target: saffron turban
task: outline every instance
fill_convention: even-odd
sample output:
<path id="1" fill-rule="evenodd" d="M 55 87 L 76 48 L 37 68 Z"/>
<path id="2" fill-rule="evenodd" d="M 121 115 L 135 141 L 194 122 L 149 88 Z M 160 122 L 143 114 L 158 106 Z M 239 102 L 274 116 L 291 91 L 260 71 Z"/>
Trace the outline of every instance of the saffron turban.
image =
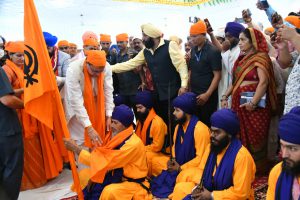
<path id="1" fill-rule="evenodd" d="M 225 33 L 228 33 L 226 32 L 230 33 L 230 35 L 236 38 L 239 38 L 240 33 L 245 30 L 245 28 L 242 24 L 234 22 L 228 22 L 225 29 Z"/>
<path id="2" fill-rule="evenodd" d="M 11 42 L 12 41 L 8 42 L 5 46 L 5 50 L 11 53 L 15 53 L 19 52 L 24 53 L 25 46 L 23 41 L 19 41 Z"/>
<path id="3" fill-rule="evenodd" d="M 240 125 L 239 120 L 237 115 L 233 110 L 229 109 L 221 109 L 212 114 L 212 115 L 210 119 L 211 123 L 211 126 L 214 127 L 221 129 L 223 129 L 226 133 L 234 136 L 238 133 L 240 129 Z"/>
<path id="4" fill-rule="evenodd" d="M 271 33 L 272 33 L 276 30 L 272 27 L 269 27 L 264 30 L 267 31 Z"/>
<path id="5" fill-rule="evenodd" d="M 149 109 L 153 107 L 153 103 L 152 94 L 150 91 L 144 90 L 145 91 L 141 91 L 137 92 L 137 93 L 135 97 L 135 103 L 137 104 L 141 104 L 147 108 Z"/>
<path id="6" fill-rule="evenodd" d="M 58 47 L 63 46 L 70 46 L 69 42 L 66 40 L 62 40 L 58 42 Z"/>
<path id="7" fill-rule="evenodd" d="M 84 41 L 88 39 L 92 39 L 91 38 L 97 41 L 98 41 L 98 37 L 97 34 L 93 33 L 95 32 L 90 31 L 86 31 L 82 36 L 82 41 Z"/>
<path id="8" fill-rule="evenodd" d="M 116 120 L 123 124 L 126 127 L 128 127 L 133 123 L 134 117 L 133 111 L 127 106 L 123 104 L 119 106 L 117 106 L 115 107 L 113 112 L 112 115 L 112 119 Z"/>
<path id="9" fill-rule="evenodd" d="M 196 94 L 195 94 L 191 92 L 187 92 L 177 97 L 173 100 L 173 107 L 179 108 L 184 112 L 188 114 L 193 114 L 195 112 L 196 104 Z"/>
<path id="10" fill-rule="evenodd" d="M 98 45 L 97 39 L 96 41 L 94 38 L 91 38 L 84 40 L 83 44 L 84 42 L 84 46 L 93 46 L 98 47 L 99 43 Z"/>
<path id="11" fill-rule="evenodd" d="M 43 35 L 47 46 L 52 47 L 56 44 L 57 40 L 58 40 L 56 36 L 54 36 L 51 34 L 47 32 L 43 32 Z"/>
<path id="12" fill-rule="evenodd" d="M 298 16 L 289 16 L 285 18 L 285 22 L 286 21 L 293 25 L 297 28 L 300 28 L 300 17 Z"/>
<path id="13" fill-rule="evenodd" d="M 69 46 L 72 47 L 76 47 L 77 49 L 77 45 L 74 43 L 69 43 Z"/>
<path id="14" fill-rule="evenodd" d="M 194 35 L 205 34 L 207 33 L 207 28 L 205 22 L 201 20 L 198 21 L 198 22 L 192 25 L 191 24 L 190 31 L 190 35 Z"/>
<path id="15" fill-rule="evenodd" d="M 300 146 L 300 106 L 296 106 L 298 107 L 294 107 L 290 112 L 286 114 L 280 119 L 279 124 L 279 137 L 283 140 L 290 143 L 295 144 L 299 144 Z"/>
<path id="16" fill-rule="evenodd" d="M 152 38 L 157 38 L 162 36 L 162 34 L 161 30 L 160 30 L 152 24 L 150 23 L 146 24 L 143 24 L 141 27 L 143 33 Z"/>
<path id="17" fill-rule="evenodd" d="M 123 34 L 118 34 L 116 37 L 116 41 L 119 42 L 124 42 L 128 41 L 128 34 L 126 33 L 121 33 Z"/>
<path id="18" fill-rule="evenodd" d="M 95 67 L 100 68 L 104 68 L 106 64 L 106 53 L 104 51 L 96 50 L 91 50 L 87 51 L 86 63 L 87 62 L 91 64 Z"/>
<path id="19" fill-rule="evenodd" d="M 100 42 L 111 42 L 111 36 L 106 34 L 100 34 Z"/>

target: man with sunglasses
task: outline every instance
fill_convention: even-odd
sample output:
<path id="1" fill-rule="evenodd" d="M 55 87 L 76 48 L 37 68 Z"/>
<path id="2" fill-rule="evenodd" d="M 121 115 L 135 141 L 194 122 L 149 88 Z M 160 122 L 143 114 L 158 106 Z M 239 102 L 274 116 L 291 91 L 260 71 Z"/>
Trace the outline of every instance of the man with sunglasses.
<path id="1" fill-rule="evenodd" d="M 47 32 L 43 32 L 44 37 L 47 47 L 47 48 L 53 69 L 54 73 L 55 73 L 56 77 L 57 84 L 60 90 L 63 88 L 65 82 L 66 72 L 70 62 L 70 56 L 66 53 L 58 49 L 55 45 L 57 42 L 57 37 Z"/>
<path id="2" fill-rule="evenodd" d="M 205 200 L 218 199 L 254 199 L 254 192 L 252 186 L 255 176 L 256 169 L 254 161 L 250 153 L 241 143 L 237 137 L 240 127 L 239 120 L 236 113 L 229 109 L 220 109 L 211 116 L 211 139 L 210 146 L 207 146 L 199 166 L 196 168 L 189 168 L 181 172 L 178 176 L 177 180 L 183 180 L 177 183 L 174 190 L 172 200 L 182 200 L 201 199 Z"/>
<path id="3" fill-rule="evenodd" d="M 72 62 L 67 72 L 66 83 L 66 89 L 65 109 L 68 126 L 73 140 L 80 146 L 85 146 L 90 148 L 98 146 L 105 140 L 106 134 L 110 129 L 112 112 L 114 107 L 113 100 L 112 73 L 110 65 L 106 61 L 105 52 L 98 50 L 85 50 L 86 57 L 82 59 Z"/>
<path id="4" fill-rule="evenodd" d="M 58 42 L 58 46 L 59 50 L 64 52 L 68 54 L 69 54 L 69 46 L 70 48 L 69 43 L 67 40 L 62 40 Z"/>

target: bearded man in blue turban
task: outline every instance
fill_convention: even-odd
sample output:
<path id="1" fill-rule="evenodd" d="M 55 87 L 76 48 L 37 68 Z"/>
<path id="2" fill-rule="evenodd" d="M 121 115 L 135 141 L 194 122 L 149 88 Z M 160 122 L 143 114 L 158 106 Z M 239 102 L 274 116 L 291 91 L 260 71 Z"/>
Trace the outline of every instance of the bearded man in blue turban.
<path id="1" fill-rule="evenodd" d="M 294 107 L 291 111 L 282 117 L 279 123 L 279 134 L 281 147 L 282 157 L 283 161 L 278 164 L 271 170 L 268 182 L 269 186 L 267 194 L 267 200 L 275 199 L 278 200 L 288 199 L 299 200 L 300 198 L 300 106 Z"/>

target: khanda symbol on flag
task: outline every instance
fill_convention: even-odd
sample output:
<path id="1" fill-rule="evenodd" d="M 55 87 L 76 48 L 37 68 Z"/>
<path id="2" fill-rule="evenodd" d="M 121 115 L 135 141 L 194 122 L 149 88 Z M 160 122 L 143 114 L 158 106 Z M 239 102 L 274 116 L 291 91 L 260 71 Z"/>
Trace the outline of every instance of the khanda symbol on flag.
<path id="1" fill-rule="evenodd" d="M 42 125 L 52 135 L 45 135 L 49 138 L 53 138 L 57 144 L 58 149 L 55 153 L 58 157 L 62 158 L 65 162 L 69 161 L 71 166 L 75 189 L 78 195 L 78 200 L 83 200 L 84 198 L 80 184 L 73 153 L 67 151 L 64 145 L 63 138 L 70 138 L 70 134 L 68 130 L 60 95 L 58 89 L 46 45 L 37 13 L 33 0 L 24 0 L 24 41 L 26 48 L 24 52 L 25 58 L 24 72 L 25 76 L 24 81 L 27 81 L 26 86 L 24 89 L 24 108 L 26 113 L 27 113 L 39 121 Z M 50 156 L 54 151 L 48 145 L 45 149 Z M 52 167 L 57 170 L 53 163 L 49 163 L 48 169 Z M 62 166 L 62 162 L 60 162 L 60 166 Z"/>
<path id="2" fill-rule="evenodd" d="M 30 83 L 31 86 L 32 84 L 33 86 L 34 82 L 38 83 L 38 80 L 33 77 L 33 76 L 38 74 L 38 61 L 36 51 L 35 53 L 34 49 L 27 45 L 24 45 L 31 51 L 24 50 L 24 54 L 26 57 L 25 61 L 26 60 L 28 60 L 28 62 L 24 64 L 24 71 L 25 77 L 24 77 L 26 81 L 26 87 L 28 87 Z"/>

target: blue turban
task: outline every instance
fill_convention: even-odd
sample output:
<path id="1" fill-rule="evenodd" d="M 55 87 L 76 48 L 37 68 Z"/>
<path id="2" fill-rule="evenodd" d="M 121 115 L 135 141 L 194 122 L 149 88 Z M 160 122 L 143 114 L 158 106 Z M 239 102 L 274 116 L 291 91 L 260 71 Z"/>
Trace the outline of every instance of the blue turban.
<path id="1" fill-rule="evenodd" d="M 278 133 L 279 131 L 279 137 L 283 140 L 287 142 L 300 145 L 300 106 L 296 106 L 298 107 L 294 107 L 290 112 L 286 114 L 280 119 L 279 124 L 279 128 Z"/>
<path id="2" fill-rule="evenodd" d="M 225 29 L 225 33 L 228 33 L 226 32 L 230 33 L 230 35 L 236 38 L 239 38 L 240 33 L 245 30 L 245 27 L 239 23 L 233 22 L 228 22 Z"/>
<path id="3" fill-rule="evenodd" d="M 137 93 L 135 97 L 135 103 L 137 104 L 141 104 L 147 108 L 149 109 L 153 107 L 153 103 L 152 94 L 150 91 L 144 90 L 145 91 L 141 91 L 137 92 Z"/>
<path id="4" fill-rule="evenodd" d="M 117 94 L 115 95 L 114 95 L 113 99 L 114 97 L 114 102 L 115 106 L 120 106 L 118 105 L 124 104 L 124 100 L 122 96 Z"/>
<path id="5" fill-rule="evenodd" d="M 226 133 L 234 136 L 238 133 L 240 129 L 240 125 L 239 120 L 237 115 L 233 110 L 229 109 L 221 109 L 212 114 L 212 115 L 210 119 L 211 121 L 211 126 L 214 127 L 221 129 L 223 129 Z"/>
<path id="6" fill-rule="evenodd" d="M 113 112 L 112 115 L 112 119 L 118 120 L 120 122 L 126 127 L 128 127 L 133 123 L 134 117 L 133 111 L 127 106 L 123 104 L 122 105 L 115 107 Z"/>
<path id="7" fill-rule="evenodd" d="M 173 100 L 173 107 L 179 108 L 183 111 L 188 114 L 194 114 L 196 106 L 196 97 L 197 95 L 191 92 L 187 92 L 177 97 Z"/>
<path id="8" fill-rule="evenodd" d="M 52 47 L 56 44 L 58 39 L 56 38 L 58 37 L 54 36 L 51 34 L 47 32 L 43 32 L 44 38 L 47 46 Z"/>

